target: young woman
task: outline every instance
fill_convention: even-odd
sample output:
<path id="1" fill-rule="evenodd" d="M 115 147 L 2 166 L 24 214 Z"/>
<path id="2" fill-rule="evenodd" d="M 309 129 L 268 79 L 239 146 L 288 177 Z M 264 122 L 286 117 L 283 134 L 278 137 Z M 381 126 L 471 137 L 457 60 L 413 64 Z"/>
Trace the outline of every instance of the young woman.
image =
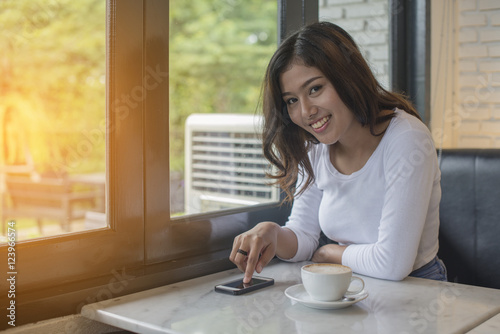
<path id="1" fill-rule="evenodd" d="M 385 90 L 376 80 L 353 39 L 341 28 L 331 23 L 319 22 L 305 27 L 285 40 L 272 57 L 266 72 L 263 95 L 264 122 L 263 145 L 265 156 L 279 171 L 272 176 L 287 195 L 286 201 L 294 201 L 291 214 L 284 228 L 273 222 L 261 222 L 252 229 L 236 237 L 230 258 L 245 274 L 244 281 L 249 282 L 255 270 L 259 273 L 275 255 L 284 260 L 340 263 L 350 267 L 357 273 L 383 279 L 400 280 L 409 275 L 446 281 L 446 269 L 436 255 L 438 250 L 439 204 L 441 195 L 440 176 L 435 148 L 430 134 L 413 107 L 403 96 Z M 336 242 L 318 248 L 321 232 Z"/>

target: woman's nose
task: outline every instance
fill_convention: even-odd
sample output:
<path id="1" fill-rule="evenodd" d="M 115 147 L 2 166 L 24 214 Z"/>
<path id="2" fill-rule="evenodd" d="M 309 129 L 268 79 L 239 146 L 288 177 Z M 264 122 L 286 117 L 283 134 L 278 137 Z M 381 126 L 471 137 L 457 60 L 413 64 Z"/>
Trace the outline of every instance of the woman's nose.
<path id="1" fill-rule="evenodd" d="M 301 101 L 301 106 L 302 116 L 307 119 L 308 119 L 315 115 L 317 111 L 317 108 L 308 100 L 306 99 Z"/>

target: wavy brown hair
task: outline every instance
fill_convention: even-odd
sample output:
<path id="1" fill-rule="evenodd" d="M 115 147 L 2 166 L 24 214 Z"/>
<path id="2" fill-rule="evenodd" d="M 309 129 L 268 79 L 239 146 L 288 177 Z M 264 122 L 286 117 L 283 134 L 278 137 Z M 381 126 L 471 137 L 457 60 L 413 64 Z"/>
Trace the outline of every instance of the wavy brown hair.
<path id="1" fill-rule="evenodd" d="M 303 192 L 314 180 L 314 174 L 307 154 L 311 145 L 319 143 L 315 137 L 292 122 L 283 99 L 280 84 L 280 75 L 293 65 L 298 63 L 319 69 L 332 84 L 343 102 L 363 126 L 369 126 L 371 134 L 376 136 L 384 133 L 375 133 L 375 125 L 394 117 L 394 113 L 383 116 L 379 115 L 382 110 L 392 110 L 397 107 L 419 118 L 418 114 L 412 104 L 403 95 L 387 91 L 379 84 L 352 37 L 340 27 L 332 23 L 318 22 L 304 27 L 284 40 L 272 57 L 268 65 L 264 79 L 262 104 L 264 116 L 263 135 L 263 147 L 264 155 L 276 168 L 276 172 L 268 172 L 267 176 L 273 179 L 286 193 L 285 201 L 292 201 L 295 196 Z M 303 171 L 308 175 L 297 193 L 295 188 L 298 176 Z"/>

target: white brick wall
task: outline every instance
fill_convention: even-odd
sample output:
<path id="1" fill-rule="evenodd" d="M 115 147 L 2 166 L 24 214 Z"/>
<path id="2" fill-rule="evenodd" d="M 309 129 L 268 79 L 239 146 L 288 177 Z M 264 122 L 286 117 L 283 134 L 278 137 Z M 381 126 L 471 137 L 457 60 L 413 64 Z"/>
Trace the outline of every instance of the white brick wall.
<path id="1" fill-rule="evenodd" d="M 431 118 L 438 120 L 432 122 L 432 132 L 438 134 L 445 132 L 444 147 L 500 147 L 500 0 L 432 0 L 433 3 L 441 5 L 446 2 L 450 5 L 438 20 L 445 20 L 445 16 L 454 15 L 454 25 L 448 37 L 456 41 L 453 54 L 438 65 L 451 69 L 438 74 L 449 76 L 450 81 L 446 88 L 453 91 L 444 97 L 444 105 L 436 103 L 431 111 Z M 389 25 L 388 0 L 319 0 L 319 19 L 336 23 L 350 33 L 359 45 L 378 79 L 385 87 L 389 87 Z M 437 88 L 442 88 L 443 82 L 441 77 L 431 93 L 445 95 Z M 430 33 L 433 38 L 441 34 L 441 29 L 436 29 Z M 438 66 L 436 61 L 430 69 L 435 71 Z M 435 137 L 436 145 L 440 144 L 441 138 Z M 445 39 L 440 43 L 451 43 Z M 445 130 L 440 129 L 444 123 Z M 451 8 L 457 8 L 454 13 Z"/>
<path id="2" fill-rule="evenodd" d="M 432 60 L 431 65 L 432 80 L 431 87 L 431 129 L 437 145 L 452 148 L 500 148 L 500 0 L 431 0 L 431 17 Z"/>
<path id="3" fill-rule="evenodd" d="M 468 43 L 470 42 L 475 42 L 478 40 L 477 39 L 473 41 L 470 41 L 467 43 L 460 43 L 459 52 L 460 59 L 470 58 L 487 57 L 488 53 L 487 47 L 488 46 L 474 43 Z"/>
<path id="4" fill-rule="evenodd" d="M 354 38 L 379 81 L 384 87 L 389 88 L 389 69 L 388 65 L 389 57 L 389 30 L 388 7 L 388 0 L 320 0 L 319 13 L 320 20 L 332 22 L 340 26 L 348 32 Z"/>
<path id="5" fill-rule="evenodd" d="M 461 16 L 460 17 L 459 23 L 460 27 L 466 27 L 471 26 L 475 27 L 484 26 L 487 24 L 487 15 L 482 13 L 472 12 L 463 12 Z M 475 0 L 470 0 L 473 1 Z"/>
<path id="6" fill-rule="evenodd" d="M 500 0 L 460 0 L 458 4 L 458 59 L 457 76 L 458 80 L 456 98 L 460 116 L 460 121 L 456 128 L 454 147 L 480 147 L 484 148 L 495 147 L 500 148 L 500 4 Z"/>
<path id="7" fill-rule="evenodd" d="M 491 57 L 500 57 L 500 45 L 492 45 L 488 46 L 488 55 Z"/>
<path id="8" fill-rule="evenodd" d="M 479 9 L 482 10 L 500 9 L 500 2 L 497 0 L 480 0 L 479 3 Z"/>

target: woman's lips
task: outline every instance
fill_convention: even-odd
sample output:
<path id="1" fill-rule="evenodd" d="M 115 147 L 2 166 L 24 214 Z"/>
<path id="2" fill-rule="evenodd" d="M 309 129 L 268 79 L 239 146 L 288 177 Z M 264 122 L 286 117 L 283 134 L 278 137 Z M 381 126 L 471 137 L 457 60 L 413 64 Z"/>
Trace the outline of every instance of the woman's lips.
<path id="1" fill-rule="evenodd" d="M 317 132 L 322 130 L 326 123 L 330 120 L 331 116 L 332 115 L 328 115 L 311 124 L 311 126 L 313 129 L 313 130 Z"/>

